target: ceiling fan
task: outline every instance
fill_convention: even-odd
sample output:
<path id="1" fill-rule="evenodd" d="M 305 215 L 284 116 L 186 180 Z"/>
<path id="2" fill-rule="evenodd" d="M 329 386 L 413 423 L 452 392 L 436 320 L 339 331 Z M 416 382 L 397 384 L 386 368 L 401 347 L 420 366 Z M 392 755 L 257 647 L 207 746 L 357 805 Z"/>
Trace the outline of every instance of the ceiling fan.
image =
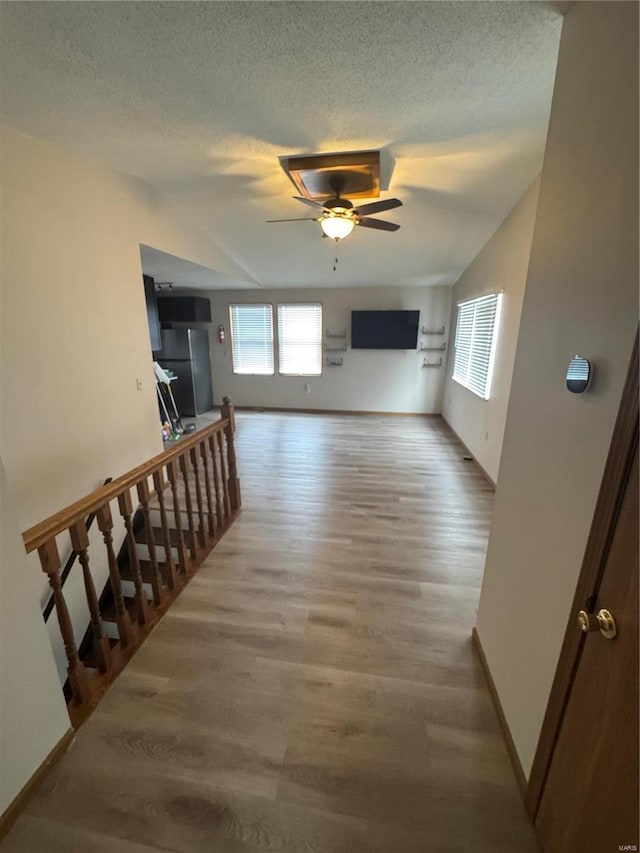
<path id="1" fill-rule="evenodd" d="M 340 193 L 344 187 L 344 180 L 337 175 L 329 180 L 329 186 L 335 195 L 323 202 L 318 202 L 302 197 L 293 197 L 297 200 L 322 211 L 318 216 L 289 219 L 267 220 L 267 223 L 299 221 L 312 221 L 320 223 L 323 233 L 323 237 L 328 237 L 337 241 L 346 237 L 352 232 L 355 225 L 390 232 L 396 231 L 400 228 L 399 224 L 381 220 L 369 218 L 369 214 L 373 214 L 402 206 L 402 202 L 398 199 L 394 198 L 362 205 L 356 208 L 348 199 L 341 197 Z"/>

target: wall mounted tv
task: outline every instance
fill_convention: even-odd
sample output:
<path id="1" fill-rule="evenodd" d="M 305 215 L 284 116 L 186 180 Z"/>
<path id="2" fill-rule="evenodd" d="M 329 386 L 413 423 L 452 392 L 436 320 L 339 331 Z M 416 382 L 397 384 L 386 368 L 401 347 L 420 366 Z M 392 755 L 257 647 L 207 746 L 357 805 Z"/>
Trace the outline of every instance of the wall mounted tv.
<path id="1" fill-rule="evenodd" d="M 358 310 L 351 312 L 351 349 L 416 349 L 417 345 L 419 318 L 419 310 L 388 310 Z"/>

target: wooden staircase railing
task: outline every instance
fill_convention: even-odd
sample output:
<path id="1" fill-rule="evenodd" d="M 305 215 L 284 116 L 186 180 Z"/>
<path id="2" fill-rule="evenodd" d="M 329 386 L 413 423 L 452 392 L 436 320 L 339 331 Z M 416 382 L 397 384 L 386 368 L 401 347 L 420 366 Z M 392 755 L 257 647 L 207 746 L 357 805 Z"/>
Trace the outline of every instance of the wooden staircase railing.
<path id="1" fill-rule="evenodd" d="M 79 554 L 74 550 L 72 550 L 60 575 L 61 585 L 63 588 L 66 581 Z M 47 601 L 43 609 L 43 617 L 46 624 L 54 608 L 54 597 L 52 594 Z M 86 529 L 90 530 L 97 513 L 91 513 L 86 520 Z M 114 479 L 110 477 L 104 481 L 103 485 L 106 485 Z"/>
<path id="2" fill-rule="evenodd" d="M 241 507 L 241 493 L 234 444 L 235 418 L 230 399 L 225 397 L 220 420 L 191 436 L 22 533 L 27 553 L 37 549 L 42 569 L 48 577 L 67 660 L 70 718 L 76 727 L 88 716 L 108 687 L 223 534 Z M 86 663 L 81 659 L 62 587 L 61 566 L 57 537 L 68 533 L 73 550 L 78 555 L 86 595 L 91 641 Z M 98 597 L 90 564 L 87 516 L 95 513 L 105 551 L 108 570 L 108 594 Z M 119 565 L 114 546 L 113 503 L 124 527 L 127 559 L 125 568 Z M 133 490 L 136 496 L 142 523 L 136 530 Z M 124 584 L 134 587 L 132 595 L 125 595 Z M 139 546 L 146 548 L 145 559 L 140 559 Z M 109 636 L 108 624 L 116 626 Z"/>

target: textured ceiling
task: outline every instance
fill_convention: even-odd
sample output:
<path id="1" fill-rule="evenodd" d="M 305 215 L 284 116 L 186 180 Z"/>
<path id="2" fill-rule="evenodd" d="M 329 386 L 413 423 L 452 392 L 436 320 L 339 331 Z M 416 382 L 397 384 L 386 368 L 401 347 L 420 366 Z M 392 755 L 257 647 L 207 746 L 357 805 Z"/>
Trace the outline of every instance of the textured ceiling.
<path id="1" fill-rule="evenodd" d="M 20 129 L 102 157 L 118 168 L 151 181 L 172 195 L 186 216 L 198 224 L 264 286 L 452 284 L 509 212 L 541 168 L 562 18 L 556 4 L 536 2 L 137 2 L 98 2 L 1 2 L 1 120 Z M 338 247 L 338 273 L 332 271 L 336 245 L 321 238 L 317 223 L 264 224 L 266 219 L 306 216 L 309 209 L 291 199 L 294 190 L 277 159 L 283 155 L 381 148 L 382 196 L 401 197 L 405 206 L 383 216 L 403 226 L 394 234 L 358 229 Z"/>

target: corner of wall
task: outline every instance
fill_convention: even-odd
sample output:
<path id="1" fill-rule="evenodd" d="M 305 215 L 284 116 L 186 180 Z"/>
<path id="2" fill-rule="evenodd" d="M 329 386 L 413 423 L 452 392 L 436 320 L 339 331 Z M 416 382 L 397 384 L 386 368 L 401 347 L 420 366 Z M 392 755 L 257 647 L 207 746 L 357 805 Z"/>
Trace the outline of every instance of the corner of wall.
<path id="1" fill-rule="evenodd" d="M 0 557 L 0 668 L 2 675 L 0 682 L 0 813 L 4 812 L 68 730 L 70 725 L 50 644 L 38 604 L 37 581 L 31 574 L 33 567 L 28 563 L 17 522 L 12 497 L 7 487 L 4 469 L 0 461 L 0 511 L 2 551 Z"/>
<path id="2" fill-rule="evenodd" d="M 450 352 L 443 392 L 442 414 L 445 420 L 493 482 L 497 482 L 520 322 L 540 187 L 540 175 L 529 187 L 512 211 L 475 259 L 458 280 L 453 289 L 450 325 Z M 484 400 L 452 380 L 455 332 L 457 319 L 457 303 L 496 290 L 504 291 L 500 326 L 497 330 L 497 343 L 490 400 Z"/>

